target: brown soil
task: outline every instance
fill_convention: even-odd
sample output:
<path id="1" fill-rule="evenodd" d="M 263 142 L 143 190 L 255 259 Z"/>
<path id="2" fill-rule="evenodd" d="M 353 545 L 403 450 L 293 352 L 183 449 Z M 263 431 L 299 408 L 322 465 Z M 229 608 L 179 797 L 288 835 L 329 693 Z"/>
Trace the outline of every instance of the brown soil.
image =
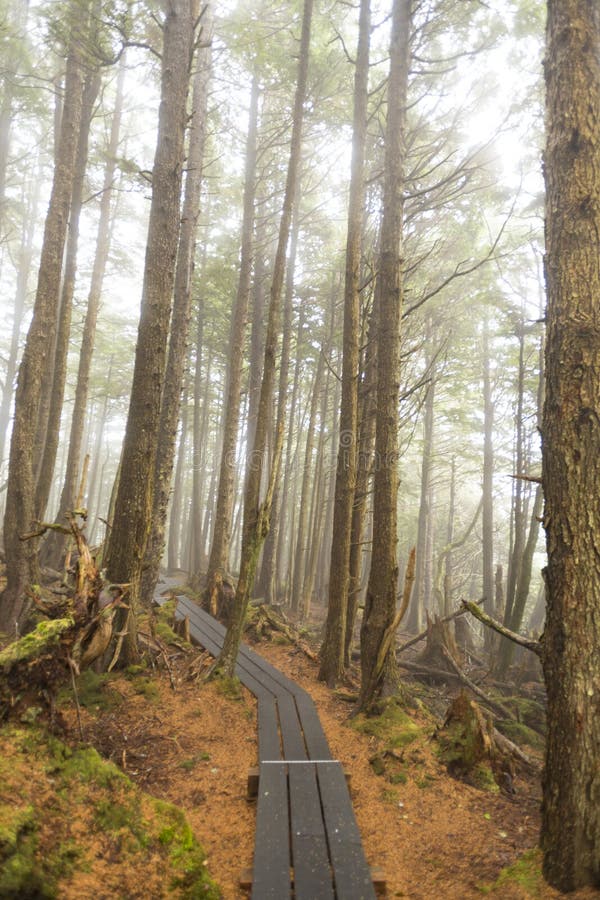
<path id="1" fill-rule="evenodd" d="M 255 649 L 304 687 L 315 699 L 333 754 L 342 761 L 351 778 L 351 793 L 369 864 L 383 868 L 387 882 L 387 896 L 426 900 L 443 896 L 448 900 L 482 897 L 482 886 L 493 884 L 500 871 L 536 845 L 539 826 L 540 785 L 536 774 L 515 778 L 515 795 L 495 794 L 468 786 L 449 777 L 435 756 L 432 719 L 423 717 L 423 737 L 402 750 L 407 783 L 393 784 L 375 773 L 369 761 L 378 749 L 378 739 L 357 732 L 348 722 L 350 706 L 316 680 L 317 665 L 294 647 L 263 643 Z M 256 762 L 256 713 L 254 699 L 244 690 L 238 700 L 226 695 L 213 684 L 184 680 L 186 660 L 174 672 L 176 691 L 165 674 L 111 680 L 110 687 L 123 701 L 111 709 L 82 710 L 84 739 L 117 764 L 148 793 L 181 806 L 208 855 L 208 869 L 228 900 L 246 897 L 237 884 L 241 871 L 252 864 L 255 807 L 246 799 L 247 772 Z M 508 900 L 535 896 L 547 900 L 561 896 L 546 885 L 532 893 L 511 881 L 497 889 L 493 895 Z M 107 872 L 95 866 L 86 881 L 84 894 L 102 898 Z M 74 708 L 64 709 L 72 744 L 79 741 Z M 582 899 L 598 896 L 596 891 L 578 891 L 571 896 Z M 119 873 L 111 872 L 111 896 L 115 896 Z M 151 887 L 146 896 L 162 896 Z"/>

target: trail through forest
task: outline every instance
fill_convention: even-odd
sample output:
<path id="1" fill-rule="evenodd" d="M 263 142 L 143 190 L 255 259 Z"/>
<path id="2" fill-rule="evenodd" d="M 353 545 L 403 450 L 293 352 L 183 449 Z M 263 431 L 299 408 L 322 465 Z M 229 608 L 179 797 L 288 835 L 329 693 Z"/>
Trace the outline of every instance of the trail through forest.
<path id="1" fill-rule="evenodd" d="M 317 664 L 293 646 L 264 642 L 254 648 L 313 695 L 332 751 L 342 761 L 350 779 L 353 802 L 369 864 L 384 870 L 388 896 L 425 900 L 443 895 L 448 898 L 478 898 L 489 892 L 506 900 L 531 897 L 550 898 L 561 896 L 534 875 L 540 864 L 522 863 L 513 877 L 499 874 L 537 846 L 541 795 L 539 772 L 515 777 L 512 794 L 479 789 L 451 778 L 435 755 L 435 721 L 423 711 L 411 712 L 416 738 L 398 751 L 403 776 L 394 783 L 375 772 L 383 743 L 379 737 L 362 733 L 349 722 L 349 704 L 317 681 Z M 227 697 L 218 686 L 185 679 L 187 674 L 201 672 L 208 664 L 205 654 L 196 653 L 194 666 L 187 659 L 174 673 L 177 689 L 174 693 L 167 674 L 108 679 L 96 702 L 83 711 L 85 739 L 118 765 L 147 792 L 181 806 L 206 851 L 208 870 L 222 889 L 225 900 L 240 900 L 248 895 L 239 886 L 240 873 L 252 864 L 254 841 L 254 807 L 245 794 L 248 769 L 256 763 L 256 712 L 254 698 L 244 689 Z M 65 709 L 71 740 L 78 742 L 75 709 Z M 595 896 L 594 891 L 583 890 L 571 895 L 582 899 Z M 93 894 L 102 899 L 105 888 L 97 883 Z M 104 692 L 111 699 L 105 709 Z M 119 878 L 118 862 L 113 877 Z"/>

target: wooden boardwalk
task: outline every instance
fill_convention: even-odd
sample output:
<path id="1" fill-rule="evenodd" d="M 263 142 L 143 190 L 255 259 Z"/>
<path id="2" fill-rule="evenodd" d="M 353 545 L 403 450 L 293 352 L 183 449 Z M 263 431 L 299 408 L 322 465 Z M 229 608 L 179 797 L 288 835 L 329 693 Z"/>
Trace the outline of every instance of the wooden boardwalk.
<path id="1" fill-rule="evenodd" d="M 258 703 L 259 784 L 257 802 L 256 833 L 252 883 L 252 900 L 335 900 L 372 900 L 375 896 L 371 872 L 366 862 L 342 766 L 338 760 L 333 759 L 312 698 L 304 690 L 248 647 L 241 645 L 235 672 L 242 683 L 256 696 Z M 177 618 L 188 618 L 191 638 L 216 657 L 222 647 L 225 630 L 220 623 L 186 597 L 178 595 Z"/>

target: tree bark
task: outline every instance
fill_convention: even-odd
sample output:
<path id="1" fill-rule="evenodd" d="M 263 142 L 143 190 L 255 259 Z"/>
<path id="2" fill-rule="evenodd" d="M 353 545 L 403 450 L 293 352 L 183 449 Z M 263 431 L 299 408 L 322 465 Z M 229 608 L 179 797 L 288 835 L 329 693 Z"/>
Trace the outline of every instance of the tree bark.
<path id="1" fill-rule="evenodd" d="M 35 494 L 36 519 L 44 520 L 55 469 L 66 381 L 73 302 L 77 269 L 77 258 L 79 239 L 79 226 L 83 202 L 84 179 L 87 168 L 89 137 L 96 99 L 100 89 L 100 74 L 96 71 L 89 71 L 85 77 L 77 152 L 75 162 L 69 221 L 57 332 L 52 365 L 52 377 L 48 379 L 51 389 L 47 421 L 40 424 L 36 441 L 41 441 L 40 461 Z"/>
<path id="2" fill-rule="evenodd" d="M 33 245 L 42 177 L 40 165 L 29 189 L 29 199 L 27 205 L 26 223 L 23 229 L 22 241 L 19 257 L 10 348 L 6 366 L 0 411 L 0 466 L 4 459 L 6 440 L 9 431 L 11 407 L 14 393 L 14 384 L 17 371 L 21 328 L 25 312 L 33 258 Z"/>
<path id="3" fill-rule="evenodd" d="M 376 459 L 373 504 L 373 543 L 371 565 L 361 632 L 361 685 L 357 708 L 365 711 L 380 692 L 385 682 L 395 677 L 395 658 L 390 646 L 381 665 L 378 656 L 383 639 L 395 616 L 398 574 L 397 555 L 398 427 L 400 344 L 400 327 L 403 297 L 401 247 L 402 240 L 406 113 L 410 52 L 411 0 L 394 0 L 392 11 L 392 32 L 391 36 L 383 195 L 383 213 L 377 297 L 379 308 L 377 340 L 378 348 L 377 373 L 376 440 Z"/>
<path id="4" fill-rule="evenodd" d="M 20 535 L 29 532 L 35 518 L 35 483 L 32 452 L 40 407 L 43 379 L 49 377 L 46 367 L 50 349 L 54 341 L 62 265 L 81 112 L 84 75 L 81 58 L 81 41 L 88 9 L 77 0 L 73 0 L 68 11 L 71 24 L 70 43 L 65 86 L 65 102 L 51 196 L 45 227 L 33 316 L 27 337 L 19 370 L 15 399 L 15 411 L 11 443 L 6 506 L 4 522 L 4 541 L 7 564 L 7 583 L 0 602 L 0 629 L 12 633 L 21 623 L 26 606 L 25 593 L 35 567 L 36 541 L 20 541 Z"/>
<path id="5" fill-rule="evenodd" d="M 291 600 L 291 609 L 294 614 L 303 614 L 303 593 L 307 547 L 309 539 L 307 532 L 307 525 L 309 518 L 310 489 L 312 484 L 314 439 L 319 399 L 324 368 L 324 352 L 323 347 L 319 354 L 312 390 L 308 425 L 306 433 L 302 471 L 301 491 L 298 521 L 296 531 L 296 550 L 294 558 L 294 571 Z"/>
<path id="6" fill-rule="evenodd" d="M 144 603 L 149 606 L 157 583 L 165 542 L 165 532 L 174 461 L 188 343 L 197 225 L 199 215 L 205 145 L 208 96 L 212 64 L 211 48 L 213 25 L 210 4 L 205 4 L 202 17 L 202 50 L 197 59 L 197 70 L 194 80 L 184 196 L 175 274 L 173 304 L 165 379 L 161 403 L 158 446 L 156 455 L 151 529 L 146 549 L 141 595 Z"/>
<path id="7" fill-rule="evenodd" d="M 600 642 L 600 465 L 600 274 L 598 248 L 600 222 L 600 8 L 595 0 L 548 0 L 546 83 L 547 142 L 545 155 L 546 219 L 547 343 L 545 357 L 546 387 L 542 445 L 547 553 L 547 617 L 543 643 L 543 665 L 548 697 L 548 731 L 543 789 L 542 828 L 543 870 L 547 881 L 564 892 L 588 885 L 600 887 L 600 738 L 598 649 Z"/>
<path id="8" fill-rule="evenodd" d="M 128 661 L 137 658 L 135 616 L 146 545 L 150 530 L 160 416 L 180 219 L 180 203 L 186 117 L 186 103 L 194 35 L 193 0 L 170 0 L 163 25 L 162 75 L 157 144 L 152 181 L 152 193 L 142 295 L 142 302 L 132 388 L 113 523 L 108 540 L 106 566 L 109 577 L 113 583 L 131 582 L 128 638 L 125 654 Z"/>
<path id="9" fill-rule="evenodd" d="M 65 478 L 56 523 L 62 524 L 68 511 L 73 509 L 80 472 L 85 417 L 88 401 L 90 376 L 103 283 L 111 241 L 111 209 L 122 115 L 125 66 L 122 58 L 117 80 L 115 104 L 107 153 L 107 161 L 104 175 L 94 261 L 82 337 L 72 418 Z M 58 569 L 65 544 L 65 536 L 54 530 L 49 533 L 44 550 L 44 557 L 48 565 Z"/>
<path id="10" fill-rule="evenodd" d="M 343 340 L 341 401 L 330 566 L 328 608 L 324 640 L 321 649 L 320 679 L 332 685 L 342 678 L 344 670 L 344 654 L 350 583 L 350 562 L 352 527 L 352 515 L 355 499 L 357 472 L 359 350 L 360 281 L 365 194 L 364 170 L 367 126 L 368 86 L 370 44 L 370 0 L 360 0 L 359 29 L 354 86 L 353 139 L 345 266 Z"/>
<path id="11" fill-rule="evenodd" d="M 217 578 L 226 574 L 228 570 L 233 520 L 235 471 L 236 467 L 236 447 L 239 428 L 243 363 L 253 258 L 253 238 L 255 209 L 258 114 L 260 90 L 258 76 L 255 71 L 252 82 L 246 152 L 240 264 L 237 292 L 233 306 L 230 335 L 226 398 L 224 411 L 223 436 L 213 535 L 208 567 L 206 589 L 209 597 L 215 589 Z"/>
<path id="12" fill-rule="evenodd" d="M 259 554 L 268 530 L 273 491 L 278 476 L 283 442 L 284 421 L 278 421 L 266 495 L 261 503 L 260 492 L 266 455 L 269 413 L 272 403 L 283 284 L 285 273 L 285 264 L 300 166 L 303 118 L 307 87 L 313 0 L 304 0 L 301 38 L 289 162 L 271 290 L 265 345 L 265 357 L 255 437 L 244 496 L 244 513 L 241 564 L 234 606 L 217 667 L 227 676 L 233 676 L 241 637 L 244 618 L 255 575 Z"/>
<path id="13" fill-rule="evenodd" d="M 482 348 L 483 378 L 484 426 L 482 508 L 482 569 L 484 608 L 489 615 L 494 615 L 494 556 L 493 533 L 493 480 L 494 460 L 493 443 L 494 409 L 491 385 L 489 339 L 489 325 L 486 313 L 483 325 L 483 344 Z M 489 651 L 491 647 L 491 632 L 485 631 L 485 644 Z"/>
<path id="14" fill-rule="evenodd" d="M 409 615 L 409 631 L 419 632 L 423 626 L 426 608 L 430 605 L 430 596 L 426 588 L 427 579 L 426 572 L 431 563 L 428 552 L 430 545 L 429 537 L 432 525 L 431 496 L 431 479 L 433 448 L 435 382 L 434 377 L 428 386 L 424 407 L 425 411 L 423 427 L 423 445 L 417 543 L 415 588 Z M 427 340 L 431 342 L 431 322 L 427 327 Z M 428 358 L 428 365 L 432 362 Z"/>

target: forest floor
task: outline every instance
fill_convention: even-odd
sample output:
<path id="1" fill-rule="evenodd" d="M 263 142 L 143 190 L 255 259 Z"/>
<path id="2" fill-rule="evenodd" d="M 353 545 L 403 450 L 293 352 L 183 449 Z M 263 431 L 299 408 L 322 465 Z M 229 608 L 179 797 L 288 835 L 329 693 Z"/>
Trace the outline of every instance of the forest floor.
<path id="1" fill-rule="evenodd" d="M 350 704 L 317 681 L 317 664 L 293 645 L 264 641 L 254 648 L 313 695 L 334 756 L 341 760 L 351 779 L 351 793 L 369 864 L 382 868 L 387 882 L 387 896 L 426 900 L 465 900 L 490 894 L 503 899 L 560 897 L 540 879 L 537 846 L 541 792 L 538 770 L 515 776 L 512 794 L 480 789 L 451 778 L 436 754 L 435 730 L 442 723 L 419 703 L 393 725 L 396 737 L 390 745 L 391 731 L 375 727 L 376 720 L 349 720 Z M 257 763 L 255 699 L 244 689 L 228 690 L 216 683 L 205 683 L 200 676 L 206 657 L 195 651 L 172 659 L 170 673 L 146 669 L 123 675 L 99 676 L 85 672 L 79 685 L 83 746 L 91 746 L 118 766 L 143 794 L 174 804 L 183 811 L 207 857 L 203 863 L 227 900 L 248 896 L 238 887 L 241 871 L 252 865 L 255 807 L 246 797 L 247 771 Z M 155 898 L 170 896 L 168 878 L 160 878 L 161 859 L 124 852 L 124 823 L 116 818 L 100 836 L 95 824 L 96 853 L 86 850 L 86 867 L 73 865 L 60 882 L 56 893 L 30 896 L 108 900 L 116 896 Z M 30 779 L 31 752 L 19 755 L 10 731 L 0 730 L 0 747 L 6 780 L 1 791 L 23 808 L 39 807 L 51 832 L 53 816 L 69 816 L 72 821 L 87 821 L 77 808 L 77 791 L 57 802 L 51 777 Z M 73 696 L 67 690 L 58 704 L 65 728 L 63 739 L 73 748 L 82 747 Z M 571 895 L 578 898 L 598 897 L 597 891 L 580 891 Z M 44 852 L 43 828 L 37 852 Z M 179 896 L 201 896 L 183 891 Z M 0 851 L 3 837 L 0 821 Z"/>

